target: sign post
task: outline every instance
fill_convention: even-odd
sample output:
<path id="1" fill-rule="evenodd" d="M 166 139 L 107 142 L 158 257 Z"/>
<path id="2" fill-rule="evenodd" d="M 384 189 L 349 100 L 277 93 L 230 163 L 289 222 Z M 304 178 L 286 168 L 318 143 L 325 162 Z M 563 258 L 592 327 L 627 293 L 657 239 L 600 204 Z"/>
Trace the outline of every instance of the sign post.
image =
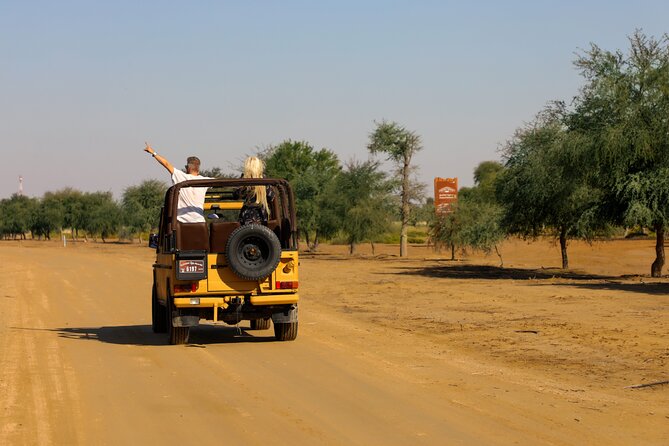
<path id="1" fill-rule="evenodd" d="M 445 215 L 453 211 L 453 204 L 457 202 L 458 196 L 458 178 L 444 178 L 436 177 L 434 180 L 434 200 L 435 210 L 437 215 Z"/>

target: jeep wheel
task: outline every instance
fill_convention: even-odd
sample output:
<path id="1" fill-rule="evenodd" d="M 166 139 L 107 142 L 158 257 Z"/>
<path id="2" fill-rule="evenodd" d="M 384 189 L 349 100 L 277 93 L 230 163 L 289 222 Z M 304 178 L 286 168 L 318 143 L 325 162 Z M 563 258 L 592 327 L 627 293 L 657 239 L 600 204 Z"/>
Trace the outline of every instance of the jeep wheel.
<path id="1" fill-rule="evenodd" d="M 291 322 L 289 323 L 275 323 L 274 328 L 275 336 L 278 341 L 291 341 L 296 339 L 298 331 L 298 322 Z"/>
<path id="2" fill-rule="evenodd" d="M 158 302 L 156 289 L 154 284 L 152 288 L 152 328 L 154 333 L 165 333 L 167 330 L 167 326 L 166 311 L 165 307 Z"/>
<path id="3" fill-rule="evenodd" d="M 168 336 L 168 340 L 169 344 L 174 345 L 186 344 L 188 342 L 189 336 L 190 327 L 175 327 L 173 324 L 173 312 L 176 312 L 176 309 L 173 304 L 171 297 L 168 297 L 168 306 L 165 313 L 167 314 L 166 321 Z"/>
<path id="4" fill-rule="evenodd" d="M 269 318 L 265 318 L 261 319 L 255 319 L 250 321 L 250 329 L 253 330 L 265 330 L 270 328 L 270 323 L 271 319 Z"/>
<path id="5" fill-rule="evenodd" d="M 229 267 L 239 277 L 246 280 L 257 280 L 266 278 L 274 271 L 280 261 L 281 247 L 278 237 L 266 226 L 256 224 L 242 225 L 233 231 L 229 237 L 226 245 L 225 256 Z"/>

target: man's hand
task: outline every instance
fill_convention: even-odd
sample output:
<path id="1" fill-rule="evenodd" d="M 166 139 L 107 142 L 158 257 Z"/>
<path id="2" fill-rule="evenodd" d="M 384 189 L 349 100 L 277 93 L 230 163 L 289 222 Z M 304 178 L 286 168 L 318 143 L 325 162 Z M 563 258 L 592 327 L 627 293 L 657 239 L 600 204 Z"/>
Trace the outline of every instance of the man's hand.
<path id="1" fill-rule="evenodd" d="M 168 160 L 161 156 L 159 156 L 157 152 L 152 148 L 148 142 L 145 142 L 145 146 L 144 151 L 148 153 L 154 157 L 158 163 L 167 169 L 170 174 L 173 174 L 174 168 Z"/>

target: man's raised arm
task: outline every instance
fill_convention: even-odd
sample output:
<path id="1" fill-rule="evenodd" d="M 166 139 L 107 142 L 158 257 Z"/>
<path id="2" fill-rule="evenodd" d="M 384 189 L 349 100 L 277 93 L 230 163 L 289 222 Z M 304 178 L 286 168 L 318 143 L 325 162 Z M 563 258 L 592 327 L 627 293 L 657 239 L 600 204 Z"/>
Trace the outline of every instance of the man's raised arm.
<path id="1" fill-rule="evenodd" d="M 168 170 L 170 174 L 174 174 L 174 168 L 172 164 L 166 159 L 158 154 L 148 143 L 149 142 L 145 142 L 146 146 L 144 150 L 157 160 L 160 164 Z"/>

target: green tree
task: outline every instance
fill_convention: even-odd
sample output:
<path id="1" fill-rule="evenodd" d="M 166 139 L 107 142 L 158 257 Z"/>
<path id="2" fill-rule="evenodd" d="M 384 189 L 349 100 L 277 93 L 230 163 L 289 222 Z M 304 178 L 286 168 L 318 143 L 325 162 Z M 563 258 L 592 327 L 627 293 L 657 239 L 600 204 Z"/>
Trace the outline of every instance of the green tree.
<path id="1" fill-rule="evenodd" d="M 430 227 L 430 235 L 436 246 L 443 244 L 451 247 L 451 258 L 455 259 L 455 248 L 465 249 L 469 248 L 489 253 L 494 249 L 503 265 L 502 257 L 497 245 L 504 239 L 505 233 L 501 225 L 503 209 L 497 202 L 494 192 L 494 186 L 496 179 L 503 170 L 501 163 L 493 161 L 484 161 L 478 165 L 474 172 L 475 184 L 472 188 L 461 188 L 458 194 L 458 201 L 454 206 L 452 212 L 436 217 Z"/>
<path id="2" fill-rule="evenodd" d="M 420 203 L 420 205 L 415 208 L 411 215 L 411 223 L 414 225 L 427 223 L 428 224 L 434 220 L 435 213 L 434 198 L 432 197 L 426 197 L 425 200 Z"/>
<path id="3" fill-rule="evenodd" d="M 30 220 L 30 228 L 34 235 L 41 239 L 43 237 L 49 241 L 52 231 L 61 230 L 63 226 L 65 211 L 61 198 L 52 192 L 46 192 L 33 209 Z"/>
<path id="4" fill-rule="evenodd" d="M 8 232 L 7 228 L 8 226 L 10 216 L 8 210 L 8 200 L 3 198 L 0 202 L 0 238 L 4 239 L 7 236 Z"/>
<path id="5" fill-rule="evenodd" d="M 30 217 L 32 209 L 35 204 L 33 199 L 22 195 L 14 194 L 8 199 L 4 199 L 0 201 L 0 227 L 3 235 L 15 238 L 26 239 L 26 233 L 30 228 Z"/>
<path id="6" fill-rule="evenodd" d="M 72 230 L 72 235 L 73 239 L 78 237 L 78 232 L 81 227 L 84 211 L 83 194 L 81 191 L 68 187 L 51 193 L 51 199 L 59 201 L 63 210 L 61 228 L 68 228 Z"/>
<path id="7" fill-rule="evenodd" d="M 516 131 L 514 138 L 504 147 L 505 170 L 499 174 L 496 183 L 497 196 L 504 209 L 503 225 L 507 232 L 525 237 L 535 237 L 548 234 L 559 240 L 563 268 L 568 268 L 568 240 L 572 238 L 591 239 L 603 225 L 595 216 L 601 193 L 588 185 L 585 170 L 569 161 L 567 154 L 573 141 L 563 122 L 562 112 L 550 107 L 536 117 L 535 121 Z"/>
<path id="8" fill-rule="evenodd" d="M 656 235 L 656 257 L 651 266 L 651 276 L 660 277 L 665 262 L 664 241 L 669 219 L 669 127 L 669 38 L 666 33 L 659 39 L 648 37 L 638 29 L 629 39 L 630 46 L 627 53 L 606 51 L 593 44 L 576 59 L 575 64 L 585 79 L 586 83 L 577 99 L 575 108 L 568 121 L 570 128 L 581 137 L 582 145 L 575 150 L 575 157 L 591 168 L 594 184 L 604 192 L 601 208 L 605 216 L 615 223 L 631 226 L 637 224 L 653 228 Z"/>
<path id="9" fill-rule="evenodd" d="M 469 200 L 461 200 L 453 206 L 453 211 L 445 215 L 437 216 L 430 228 L 430 236 L 437 246 L 442 244 L 451 247 L 451 260 L 455 260 L 455 249 L 459 248 L 464 250 L 468 248 L 489 253 L 494 249 L 503 267 L 503 260 L 497 245 L 504 239 L 505 233 L 500 224 L 503 210 L 499 205 L 493 203 Z"/>
<path id="10" fill-rule="evenodd" d="M 338 214 L 342 230 L 347 236 L 351 254 L 355 253 L 356 245 L 364 241 L 369 241 L 373 244 L 383 232 L 388 229 L 390 220 L 391 194 L 393 183 L 387 180 L 386 174 L 379 169 L 379 163 L 375 161 L 360 162 L 356 161 L 350 161 L 343 172 L 339 174 L 332 191 L 336 191 L 331 197 L 330 207 Z"/>
<path id="11" fill-rule="evenodd" d="M 239 177 L 239 174 L 236 174 L 225 172 L 219 167 L 215 166 L 210 169 L 201 170 L 200 173 L 201 176 L 212 178 L 235 178 Z"/>
<path id="12" fill-rule="evenodd" d="M 422 149 L 420 136 L 394 122 L 384 121 L 377 124 L 369 139 L 368 149 L 371 154 L 383 153 L 387 155 L 387 159 L 393 162 L 401 179 L 400 188 L 401 205 L 400 210 L 401 229 L 400 238 L 400 257 L 408 256 L 408 228 L 410 219 L 411 203 L 417 192 L 415 184 L 411 177 L 413 171 L 411 161 L 415 153 Z"/>
<path id="13" fill-rule="evenodd" d="M 494 249 L 500 260 L 500 266 L 504 266 L 502 256 L 498 248 L 498 244 L 503 240 L 506 235 L 500 223 L 503 211 L 502 207 L 495 203 L 480 201 L 464 201 L 456 206 L 457 219 L 459 219 L 460 229 L 458 236 L 460 245 L 488 253 Z"/>
<path id="14" fill-rule="evenodd" d="M 324 192 L 330 188 L 341 169 L 338 158 L 334 152 L 324 148 L 317 151 L 308 142 L 287 140 L 276 146 L 271 147 L 261 155 L 266 165 L 265 173 L 266 177 L 284 178 L 290 182 L 295 194 L 298 218 L 298 231 L 304 238 L 309 248 L 314 249 L 318 246 L 319 236 L 328 236 L 334 233 L 332 215 L 328 210 L 328 203 L 323 201 Z M 311 244 L 310 233 L 315 235 Z"/>
<path id="15" fill-rule="evenodd" d="M 479 196 L 475 199 L 479 201 L 496 202 L 495 192 L 496 186 L 496 181 L 499 175 L 504 170 L 504 166 L 499 161 L 483 161 L 474 169 L 474 179 L 476 186 L 473 190 Z"/>
<path id="16" fill-rule="evenodd" d="M 460 228 L 458 214 L 454 211 L 458 204 L 455 204 L 447 214 L 436 215 L 429 225 L 429 235 L 432 242 L 434 244 L 435 250 L 440 251 L 443 246 L 449 246 L 451 249 L 451 260 L 455 260 L 455 252 L 456 246 L 461 246 L 459 235 Z"/>
<path id="17" fill-rule="evenodd" d="M 157 228 L 159 224 L 160 210 L 163 203 L 164 197 L 167 187 L 163 182 L 156 180 L 145 180 L 139 185 L 126 188 L 123 194 L 121 205 L 123 220 L 132 233 L 138 233 L 147 232 Z"/>
<path id="18" fill-rule="evenodd" d="M 114 200 L 111 192 L 95 192 L 83 194 L 83 201 L 85 212 L 81 224 L 81 228 L 94 237 L 99 234 L 104 244 L 105 239 L 117 232 L 120 226 L 121 214 L 121 210 L 118 204 Z"/>

